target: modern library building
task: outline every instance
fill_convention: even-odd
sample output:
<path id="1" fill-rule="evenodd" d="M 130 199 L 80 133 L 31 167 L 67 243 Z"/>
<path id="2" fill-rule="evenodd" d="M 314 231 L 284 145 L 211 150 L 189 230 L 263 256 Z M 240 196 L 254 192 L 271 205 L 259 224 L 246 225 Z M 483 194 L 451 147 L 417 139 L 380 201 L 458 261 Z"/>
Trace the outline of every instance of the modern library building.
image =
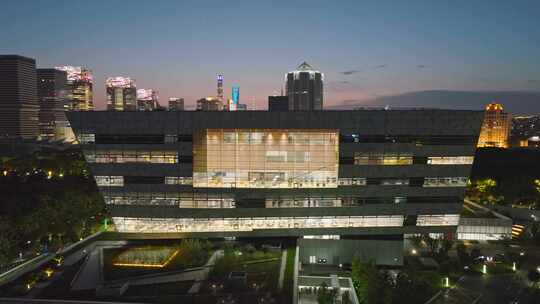
<path id="1" fill-rule="evenodd" d="M 297 111 L 283 112 L 249 111 L 227 112 L 221 111 L 123 112 L 103 111 L 67 113 L 98 186 L 113 217 L 118 232 L 203 237 L 297 237 L 310 239 L 390 240 L 403 239 L 403 235 L 425 233 L 453 235 L 456 230 L 483 117 L 483 111 L 424 109 L 393 110 L 368 109 L 345 111 Z"/>

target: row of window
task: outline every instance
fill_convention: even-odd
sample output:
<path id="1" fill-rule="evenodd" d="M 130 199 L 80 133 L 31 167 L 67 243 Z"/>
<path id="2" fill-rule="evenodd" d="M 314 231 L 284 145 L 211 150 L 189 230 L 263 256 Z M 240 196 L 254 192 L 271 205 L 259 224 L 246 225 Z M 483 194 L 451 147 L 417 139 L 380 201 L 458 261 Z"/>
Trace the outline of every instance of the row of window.
<path id="1" fill-rule="evenodd" d="M 341 134 L 338 140 L 342 143 L 411 143 L 419 146 L 426 145 L 476 145 L 477 137 L 466 135 L 462 136 L 458 135 L 442 135 L 420 136 L 413 135 L 409 136 L 405 135 L 394 136 L 390 135 L 372 135 L 350 134 Z M 192 134 L 158 134 L 140 135 L 118 134 L 105 134 L 81 133 L 78 140 L 83 144 L 157 144 L 183 142 L 192 142 L 193 138 Z M 228 143 L 238 142 L 243 143 L 261 143 L 269 138 L 264 136 L 263 132 L 250 132 L 239 130 L 238 132 L 228 131 L 224 131 L 220 138 L 223 142 Z M 286 135 L 285 139 L 291 142 L 319 144 L 325 139 L 311 139 Z M 282 139 L 279 135 L 276 139 Z"/>
<path id="2" fill-rule="evenodd" d="M 356 228 L 379 227 L 402 227 L 404 219 L 403 215 L 391 215 L 389 216 L 346 216 L 296 217 L 259 217 L 237 218 L 216 218 L 212 219 L 206 218 L 197 219 L 191 218 L 142 218 L 112 217 L 118 232 L 216 232 L 239 231 L 253 231 L 263 229 L 298 229 L 321 228 Z M 459 215 L 449 214 L 441 215 L 418 215 L 417 222 L 419 226 L 454 226 L 458 224 Z"/>
<path id="3" fill-rule="evenodd" d="M 393 186 L 435 187 L 464 187 L 467 183 L 467 177 L 429 177 L 423 178 L 338 178 L 338 186 L 363 186 L 370 185 Z M 120 187 L 126 184 L 156 184 L 179 185 L 193 185 L 193 177 L 173 177 L 169 176 L 165 177 L 126 176 L 125 176 L 94 176 L 98 186 L 113 187 Z M 327 184 L 335 185 L 335 179 L 320 183 L 321 187 Z M 233 180 L 230 187 L 236 187 Z M 273 186 L 274 179 L 268 184 Z"/>
<path id="4" fill-rule="evenodd" d="M 140 193 L 132 192 L 124 193 L 106 193 L 104 197 L 106 204 L 123 205 L 174 206 L 180 208 L 300 208 L 323 207 L 357 207 L 369 204 L 426 204 L 455 203 L 462 202 L 462 198 L 456 197 L 405 197 L 401 196 L 391 197 L 353 197 L 349 196 L 339 197 L 335 196 L 321 197 L 290 196 L 262 198 L 258 199 L 246 199 L 236 200 L 232 194 L 179 193 L 154 193 L 144 192 Z"/>
<path id="5" fill-rule="evenodd" d="M 97 151 L 85 150 L 85 158 L 88 163 L 156 163 L 175 164 L 181 162 L 192 162 L 192 158 L 191 156 L 179 158 L 177 151 L 148 151 L 126 150 L 99 150 Z"/>
<path id="6" fill-rule="evenodd" d="M 157 134 L 141 135 L 119 134 L 112 134 L 114 135 L 104 134 L 82 133 L 78 135 L 78 139 L 81 144 L 161 144 L 183 142 L 192 142 L 192 134 Z"/>
<path id="7" fill-rule="evenodd" d="M 340 142 L 345 143 L 407 143 L 414 144 L 418 146 L 429 145 L 476 145 L 477 137 L 470 135 L 427 135 L 423 136 L 415 135 L 372 135 L 350 134 L 340 134 Z"/>
<path id="8" fill-rule="evenodd" d="M 202 164 L 206 166 L 233 166 L 231 167 L 255 166 L 260 163 L 269 166 L 276 166 L 276 170 L 281 166 L 289 167 L 294 165 L 296 169 L 308 169 L 311 163 L 323 164 L 327 166 L 314 168 L 312 169 L 327 169 L 332 168 L 335 161 L 330 153 L 317 154 L 315 155 L 309 151 L 266 151 L 264 158 L 258 159 L 254 159 L 238 157 L 233 156 L 229 162 L 225 161 L 222 157 L 209 155 Z M 440 165 L 471 165 L 474 160 L 474 156 L 443 156 L 415 157 L 408 153 L 397 154 L 395 153 L 370 153 L 356 152 L 353 158 L 343 157 L 339 159 L 339 164 L 370 165 L 408 165 L 417 164 Z M 132 150 L 85 150 L 85 155 L 87 162 L 92 163 L 167 163 L 171 164 L 178 163 L 193 163 L 193 157 L 189 155 L 179 156 L 177 151 L 154 151 Z"/>
<path id="9" fill-rule="evenodd" d="M 375 153 L 355 152 L 353 160 L 353 165 L 408 165 L 417 164 L 440 165 L 468 165 L 472 164 L 474 160 L 474 156 L 439 156 L 419 157 L 415 157 L 410 153 Z M 342 158 L 345 162 L 346 162 L 346 158 Z M 341 160 L 340 158 L 340 163 L 344 163 Z"/>

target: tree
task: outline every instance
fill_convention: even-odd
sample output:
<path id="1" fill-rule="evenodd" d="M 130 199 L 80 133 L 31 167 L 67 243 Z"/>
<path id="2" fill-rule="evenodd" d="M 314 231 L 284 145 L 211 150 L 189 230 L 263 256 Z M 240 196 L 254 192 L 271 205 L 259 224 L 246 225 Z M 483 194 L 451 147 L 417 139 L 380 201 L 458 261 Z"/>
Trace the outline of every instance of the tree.
<path id="1" fill-rule="evenodd" d="M 418 248 L 421 247 L 423 239 L 424 238 L 420 235 L 414 235 L 408 238 L 411 243 L 411 244 L 414 248 Z"/>
<path id="2" fill-rule="evenodd" d="M 425 242 L 428 248 L 430 256 L 434 256 L 437 254 L 439 246 L 440 246 L 441 239 L 439 238 L 432 238 L 428 235 L 424 235 L 423 237 L 423 241 Z"/>
<path id="3" fill-rule="evenodd" d="M 329 288 L 325 282 L 322 282 L 318 290 L 317 291 L 317 300 L 319 304 L 331 304 L 335 303 L 336 295 L 337 294 L 336 290 L 333 289 L 335 288 Z"/>
<path id="4" fill-rule="evenodd" d="M 439 256 L 442 258 L 446 258 L 448 255 L 448 253 L 453 246 L 454 245 L 454 241 L 453 240 L 444 238 L 440 240 Z"/>
<path id="5" fill-rule="evenodd" d="M 456 247 L 457 255 L 459 260 L 462 265 L 468 265 L 471 261 L 471 259 L 469 254 L 467 251 L 466 247 L 463 243 L 459 243 Z"/>
<path id="6" fill-rule="evenodd" d="M 352 263 L 352 267 L 351 276 L 359 299 L 361 303 L 372 304 L 385 303 L 389 303 L 390 298 L 391 286 L 387 273 L 384 272 L 380 273 L 377 268 L 373 260 L 370 260 L 364 263 L 358 256 L 354 256 Z"/>
<path id="7" fill-rule="evenodd" d="M 540 272 L 536 269 L 530 269 L 528 272 L 527 276 L 528 278 L 531 282 L 531 286 L 534 287 L 540 280 Z"/>

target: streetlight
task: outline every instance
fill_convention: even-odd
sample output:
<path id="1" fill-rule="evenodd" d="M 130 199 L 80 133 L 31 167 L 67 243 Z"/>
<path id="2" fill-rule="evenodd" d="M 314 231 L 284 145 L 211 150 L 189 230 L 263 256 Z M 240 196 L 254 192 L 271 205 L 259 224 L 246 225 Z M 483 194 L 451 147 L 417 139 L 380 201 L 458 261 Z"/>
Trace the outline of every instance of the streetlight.
<path id="1" fill-rule="evenodd" d="M 482 272 L 483 274 L 487 274 L 487 268 L 486 264 L 483 264 Z"/>
<path id="2" fill-rule="evenodd" d="M 516 269 L 516 262 L 513 262 L 512 266 L 512 270 L 515 271 L 516 271 L 517 267 Z"/>
<path id="3" fill-rule="evenodd" d="M 450 287 L 449 282 L 449 277 L 445 277 L 444 279 L 443 277 L 443 286 L 447 288 Z"/>

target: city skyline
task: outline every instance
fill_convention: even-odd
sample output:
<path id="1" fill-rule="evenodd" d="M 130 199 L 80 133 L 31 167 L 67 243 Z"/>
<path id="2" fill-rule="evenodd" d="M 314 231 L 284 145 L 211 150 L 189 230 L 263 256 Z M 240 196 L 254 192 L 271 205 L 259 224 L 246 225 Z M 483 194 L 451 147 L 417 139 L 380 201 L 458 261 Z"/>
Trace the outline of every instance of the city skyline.
<path id="1" fill-rule="evenodd" d="M 305 60 L 325 74 L 325 106 L 332 107 L 348 104 L 374 104 L 379 97 L 417 91 L 436 90 L 465 91 L 540 91 L 540 65 L 533 58 L 540 50 L 540 39 L 531 39 L 540 35 L 537 24 L 539 19 L 532 17 L 538 4 L 531 1 L 512 3 L 478 1 L 465 7 L 419 1 L 403 4 L 345 3 L 338 9 L 330 4 L 297 2 L 280 14 L 274 14 L 270 4 L 239 2 L 234 5 L 223 3 L 176 3 L 163 1 L 157 6 L 144 2 L 128 8 L 123 2 L 115 2 L 106 10 L 102 9 L 104 2 L 84 3 L 55 2 L 49 3 L 8 1 L 4 2 L 0 54 L 19 54 L 36 59 L 39 68 L 67 65 L 85 66 L 93 71 L 96 109 L 105 109 L 105 78 L 121 74 L 134 78 L 141 86 L 155 88 L 163 98 L 182 96 L 186 101 L 186 108 L 193 109 L 198 98 L 215 95 L 215 74 L 224 74 L 224 96 L 230 96 L 232 84 L 242 87 L 242 101 L 252 106 L 254 98 L 257 109 L 266 109 L 266 98 L 284 88 L 284 74 Z M 79 19 L 74 12 L 85 13 L 99 20 L 97 24 Z M 123 31 L 137 34 L 134 41 L 118 33 Z M 152 25 L 137 22 L 155 15 Z M 30 22 L 15 22 L 23 17 Z M 481 100 L 484 105 L 492 100 Z"/>

